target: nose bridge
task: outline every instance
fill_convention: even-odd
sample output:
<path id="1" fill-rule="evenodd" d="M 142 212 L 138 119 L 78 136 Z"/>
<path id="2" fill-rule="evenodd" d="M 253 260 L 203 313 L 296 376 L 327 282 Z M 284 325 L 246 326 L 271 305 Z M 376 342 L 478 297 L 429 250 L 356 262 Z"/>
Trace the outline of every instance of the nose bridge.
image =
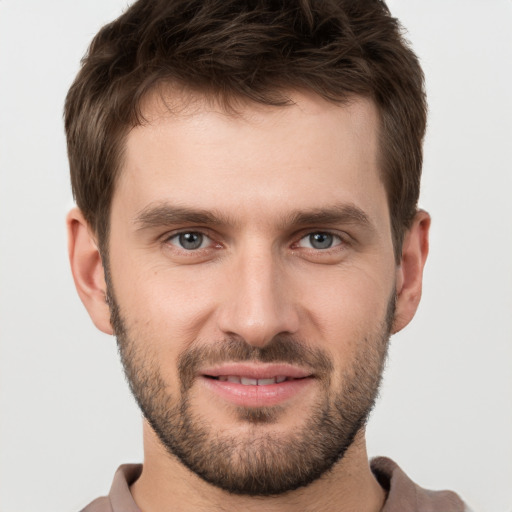
<path id="1" fill-rule="evenodd" d="M 255 346 L 263 346 L 280 333 L 294 333 L 298 327 L 298 317 L 287 282 L 285 269 L 278 252 L 268 245 L 260 241 L 249 244 L 239 251 L 236 256 L 236 262 L 233 266 L 233 274 L 230 280 L 230 288 L 222 305 L 220 329 L 227 334 L 234 334 L 241 337 L 248 343 Z"/>

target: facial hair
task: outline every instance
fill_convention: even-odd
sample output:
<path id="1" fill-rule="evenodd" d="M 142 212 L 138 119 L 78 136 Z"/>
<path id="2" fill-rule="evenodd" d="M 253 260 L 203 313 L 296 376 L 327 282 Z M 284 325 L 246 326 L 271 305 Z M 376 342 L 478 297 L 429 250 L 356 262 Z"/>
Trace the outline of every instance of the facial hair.
<path id="1" fill-rule="evenodd" d="M 277 336 L 262 348 L 251 346 L 239 337 L 231 337 L 209 344 L 198 341 L 183 351 L 178 358 L 177 370 L 181 389 L 169 390 L 160 370 L 160 361 L 149 352 L 150 343 L 133 337 L 110 288 L 109 299 L 111 319 L 126 377 L 132 392 L 144 416 L 169 454 L 205 481 L 230 493 L 254 496 L 278 495 L 308 485 L 331 470 L 352 444 L 356 435 L 365 425 L 376 399 L 386 358 L 389 339 L 395 308 L 395 293 L 389 302 L 386 316 L 377 329 L 356 341 L 357 352 L 350 367 L 343 370 L 340 389 L 332 389 L 334 366 L 327 352 L 292 336 Z M 277 422 L 282 411 L 280 406 L 254 408 L 236 407 L 237 420 L 251 427 L 238 437 L 212 425 L 208 418 L 193 406 L 192 392 L 198 370 L 201 366 L 225 362 L 242 362 L 246 361 L 296 364 L 312 370 L 321 387 L 318 401 L 310 411 L 309 418 L 299 426 L 283 434 L 261 426 Z"/>

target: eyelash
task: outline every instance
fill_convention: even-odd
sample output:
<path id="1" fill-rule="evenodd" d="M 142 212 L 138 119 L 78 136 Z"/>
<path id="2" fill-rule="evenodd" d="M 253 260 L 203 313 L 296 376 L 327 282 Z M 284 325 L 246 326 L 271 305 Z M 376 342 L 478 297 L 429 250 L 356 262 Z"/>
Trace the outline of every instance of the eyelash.
<path id="1" fill-rule="evenodd" d="M 347 240 L 348 236 L 325 230 L 307 230 L 309 231 L 300 233 L 300 238 L 296 239 L 291 245 L 292 250 L 303 249 L 307 251 L 312 251 L 316 253 L 328 253 L 343 248 L 349 244 Z M 186 254 L 191 255 L 210 248 L 210 246 L 187 249 L 177 244 L 172 243 L 172 239 L 179 239 L 180 236 L 189 235 L 199 235 L 208 239 L 214 244 L 214 247 L 219 249 L 223 247 L 221 243 L 215 242 L 210 234 L 200 229 L 193 230 L 183 230 L 167 235 L 164 239 L 165 245 L 171 245 Z M 299 245 L 302 241 L 315 235 L 326 235 L 332 237 L 334 245 L 325 248 L 305 247 Z M 200 245 L 203 245 L 204 241 L 203 239 Z"/>
<path id="2" fill-rule="evenodd" d="M 173 239 L 179 239 L 179 237 L 186 235 L 200 235 L 200 236 L 210 240 L 217 248 L 221 248 L 223 244 L 215 243 L 211 236 L 210 236 L 205 232 L 201 230 L 184 230 L 168 235 L 164 239 L 164 244 L 173 246 L 179 250 L 186 254 L 190 254 L 197 253 L 211 247 L 199 247 L 195 249 L 187 249 L 174 244 L 172 242 Z M 204 239 L 201 244 L 203 246 Z"/>
<path id="3" fill-rule="evenodd" d="M 295 246 L 314 251 L 325 252 L 338 247 L 345 244 L 345 240 L 341 235 L 327 231 L 310 231 L 299 239 L 294 245 Z M 308 240 L 312 246 L 313 242 L 312 237 L 319 235 L 330 238 L 333 245 L 324 248 L 312 247 L 305 247 L 299 245 L 304 240 L 310 239 Z M 321 241 L 318 243 L 322 243 Z"/>

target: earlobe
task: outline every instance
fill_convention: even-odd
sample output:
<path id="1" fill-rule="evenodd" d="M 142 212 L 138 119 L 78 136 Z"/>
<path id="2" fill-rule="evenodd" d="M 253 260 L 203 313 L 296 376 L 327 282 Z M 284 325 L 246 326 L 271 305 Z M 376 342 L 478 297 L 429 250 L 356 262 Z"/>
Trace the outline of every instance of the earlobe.
<path id="1" fill-rule="evenodd" d="M 114 334 L 110 322 L 110 313 L 106 298 L 106 285 L 103 265 L 94 235 L 82 213 L 78 208 L 73 208 L 67 216 L 68 250 L 72 273 L 77 291 L 90 316 L 97 328 L 108 334 Z"/>
<path id="2" fill-rule="evenodd" d="M 429 231 L 431 220 L 427 212 L 420 210 L 416 215 L 413 221 L 411 228 L 406 232 L 403 243 L 401 261 L 400 265 L 397 269 L 396 286 L 396 294 L 397 298 L 395 315 L 391 333 L 396 333 L 405 327 L 412 319 L 416 311 L 420 301 L 422 290 L 423 271 L 429 248 Z"/>

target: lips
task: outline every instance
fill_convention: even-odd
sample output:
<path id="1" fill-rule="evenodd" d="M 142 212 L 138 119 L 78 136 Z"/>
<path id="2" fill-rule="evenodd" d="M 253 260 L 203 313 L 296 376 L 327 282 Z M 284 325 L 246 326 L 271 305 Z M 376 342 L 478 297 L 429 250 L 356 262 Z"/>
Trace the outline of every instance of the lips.
<path id="1" fill-rule="evenodd" d="M 285 376 L 278 376 L 270 378 L 264 378 L 258 379 L 241 376 L 231 375 L 222 375 L 218 377 L 212 377 L 222 382 L 226 382 L 237 383 L 244 385 L 255 385 L 262 386 L 267 385 L 278 384 L 291 379 Z"/>
<path id="2" fill-rule="evenodd" d="M 246 385 L 267 385 L 278 384 L 287 381 L 312 377 L 312 373 L 305 369 L 288 364 L 278 364 L 234 363 L 204 369 L 200 372 L 203 376 L 223 382 L 228 382 Z"/>
<path id="3" fill-rule="evenodd" d="M 259 407 L 276 405 L 291 399 L 299 394 L 314 381 L 314 375 L 307 370 L 289 364 L 261 364 L 245 363 L 243 364 L 227 364 L 210 368 L 206 368 L 201 371 L 200 379 L 207 389 L 219 397 L 238 406 L 253 407 Z"/>

